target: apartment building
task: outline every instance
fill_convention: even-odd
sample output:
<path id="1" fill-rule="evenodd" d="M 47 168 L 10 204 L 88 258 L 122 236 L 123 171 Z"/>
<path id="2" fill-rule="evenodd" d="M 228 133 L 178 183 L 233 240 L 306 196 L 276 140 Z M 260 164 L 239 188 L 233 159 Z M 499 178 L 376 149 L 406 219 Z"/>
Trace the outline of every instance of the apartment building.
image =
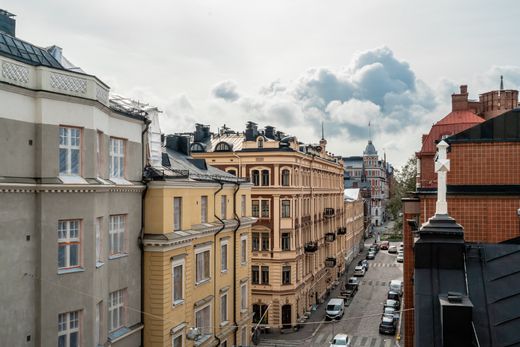
<path id="1" fill-rule="evenodd" d="M 208 126 L 197 125 L 190 148 L 193 158 L 205 158 L 208 163 L 238 177 L 245 178 L 253 184 L 251 195 L 251 215 L 258 219 L 252 228 L 250 247 L 252 252 L 251 269 L 253 322 L 259 322 L 273 329 L 292 328 L 307 317 L 312 305 L 321 302 L 327 291 L 344 271 L 361 241 L 363 220 L 362 205 L 347 218 L 343 187 L 343 166 L 340 158 L 331 156 L 326 150 L 326 140 L 322 138 L 319 144 L 309 145 L 301 144 L 296 137 L 286 135 L 269 126 L 260 132 L 256 123 L 249 122 L 245 133 L 235 132 L 224 126 L 217 134 L 212 134 Z M 360 219 L 362 223 L 355 223 L 348 229 L 347 224 Z"/>
<path id="2" fill-rule="evenodd" d="M 15 37 L 14 15 L 0 10 L 0 124 L 0 230 L 0 339 L 5 346 L 139 346 L 141 342 L 141 255 L 137 242 L 141 230 L 142 156 L 141 137 L 145 128 L 146 112 L 131 112 L 109 101 L 109 87 L 98 78 L 88 74 L 65 59 L 59 47 L 42 48 Z"/>
<path id="3" fill-rule="evenodd" d="M 189 156 L 189 137 L 168 134 L 163 150 L 155 165 L 147 168 L 146 176 L 149 181 L 145 199 L 144 270 L 144 346 L 151 346 L 246 346 L 251 344 L 251 278 L 250 274 L 251 254 L 251 226 L 257 220 L 251 217 L 251 183 L 208 165 L 204 159 L 195 159 Z"/>

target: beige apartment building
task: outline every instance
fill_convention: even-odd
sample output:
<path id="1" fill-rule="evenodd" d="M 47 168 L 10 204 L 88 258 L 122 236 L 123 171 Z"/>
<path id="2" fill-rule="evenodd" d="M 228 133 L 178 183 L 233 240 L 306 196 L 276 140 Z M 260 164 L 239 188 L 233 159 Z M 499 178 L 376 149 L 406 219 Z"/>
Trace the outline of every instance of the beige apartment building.
<path id="1" fill-rule="evenodd" d="M 327 292 L 336 282 L 356 253 L 363 231 L 363 203 L 345 202 L 343 184 L 344 169 L 340 158 L 331 156 L 326 150 L 326 140 L 322 138 L 317 145 L 303 145 L 293 136 L 288 136 L 268 126 L 260 132 L 255 123 L 249 122 L 245 133 L 238 133 L 223 127 L 218 134 L 211 134 L 208 126 L 197 125 L 190 148 L 193 158 L 205 158 L 209 164 L 238 177 L 245 178 L 253 184 L 251 195 L 251 215 L 258 219 L 252 228 L 250 248 L 252 252 L 251 270 L 253 323 L 260 322 L 274 329 L 292 328 L 304 320 L 313 305 L 322 301 Z"/>

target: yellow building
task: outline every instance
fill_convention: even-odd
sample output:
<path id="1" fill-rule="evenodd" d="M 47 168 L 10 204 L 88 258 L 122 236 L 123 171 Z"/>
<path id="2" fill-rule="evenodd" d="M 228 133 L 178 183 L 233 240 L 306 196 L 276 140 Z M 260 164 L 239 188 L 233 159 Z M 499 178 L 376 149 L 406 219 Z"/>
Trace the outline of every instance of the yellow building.
<path id="1" fill-rule="evenodd" d="M 162 169 L 156 166 L 147 170 L 147 175 L 150 179 L 144 201 L 144 307 L 144 346 L 171 346 L 176 347 L 249 345 L 252 319 L 250 286 L 251 226 L 256 220 L 251 217 L 251 184 L 207 165 L 204 160 L 189 157 L 184 137 L 174 135 L 166 137 L 166 146 L 162 155 Z"/>
<path id="2" fill-rule="evenodd" d="M 246 179 L 254 184 L 251 194 L 252 217 L 258 218 L 252 229 L 250 248 L 252 252 L 251 270 L 253 322 L 259 322 L 273 329 L 291 328 L 304 321 L 313 305 L 322 302 L 329 289 L 335 285 L 348 264 L 357 253 L 363 230 L 363 215 L 362 204 L 344 202 L 343 176 L 344 170 L 341 159 L 327 153 L 325 139 L 314 145 L 303 145 L 294 138 L 275 131 L 272 126 L 260 132 L 255 123 L 249 122 L 244 133 L 235 132 L 223 127 L 218 134 L 210 134 L 209 127 L 198 124 L 191 145 L 191 151 L 194 158 L 204 158 L 211 164 L 229 173 Z"/>

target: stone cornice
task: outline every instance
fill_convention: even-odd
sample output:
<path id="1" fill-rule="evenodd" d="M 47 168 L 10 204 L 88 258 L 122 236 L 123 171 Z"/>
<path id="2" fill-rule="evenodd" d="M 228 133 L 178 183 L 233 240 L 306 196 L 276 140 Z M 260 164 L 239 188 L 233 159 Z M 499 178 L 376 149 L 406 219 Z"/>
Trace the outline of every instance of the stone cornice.
<path id="1" fill-rule="evenodd" d="M 72 184 L 24 184 L 0 183 L 0 193 L 84 193 L 119 192 L 140 193 L 145 189 L 145 185 L 100 185 L 78 184 L 70 185 Z"/>

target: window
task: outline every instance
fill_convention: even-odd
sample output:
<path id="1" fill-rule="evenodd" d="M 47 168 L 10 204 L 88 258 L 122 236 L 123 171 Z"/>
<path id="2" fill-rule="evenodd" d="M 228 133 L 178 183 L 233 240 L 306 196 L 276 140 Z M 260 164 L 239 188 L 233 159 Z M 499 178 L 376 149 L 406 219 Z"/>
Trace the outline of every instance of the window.
<path id="1" fill-rule="evenodd" d="M 254 186 L 259 186 L 260 184 L 260 175 L 258 170 L 253 170 L 251 175 L 252 179 L 252 182 Z"/>
<path id="2" fill-rule="evenodd" d="M 291 283 L 291 266 L 283 266 L 282 269 L 282 284 L 286 285 Z"/>
<path id="3" fill-rule="evenodd" d="M 291 214 L 290 207 L 290 200 L 282 200 L 282 218 L 290 218 Z"/>
<path id="4" fill-rule="evenodd" d="M 262 266 L 261 269 L 261 283 L 265 285 L 269 284 L 269 267 L 267 266 Z"/>
<path id="5" fill-rule="evenodd" d="M 252 234 L 252 251 L 259 251 L 260 241 L 259 233 L 255 232 L 253 233 Z"/>
<path id="6" fill-rule="evenodd" d="M 226 293 L 221 296 L 220 316 L 221 323 L 226 322 L 228 321 L 227 306 L 228 306 L 227 301 L 227 293 Z"/>
<path id="7" fill-rule="evenodd" d="M 102 217 L 98 217 L 97 219 L 96 217 L 95 228 L 96 248 L 96 265 L 101 265 L 102 263 L 102 234 L 101 230 L 102 226 Z"/>
<path id="8" fill-rule="evenodd" d="M 241 195 L 241 215 L 242 217 L 246 217 L 246 195 Z"/>
<path id="9" fill-rule="evenodd" d="M 261 138 L 259 138 L 257 142 L 257 147 L 259 148 L 263 148 L 264 140 Z"/>
<path id="10" fill-rule="evenodd" d="M 124 177 L 124 163 L 125 147 L 124 140 L 122 139 L 110 138 L 110 177 Z"/>
<path id="11" fill-rule="evenodd" d="M 222 195 L 221 198 L 221 218 L 222 220 L 226 219 L 227 215 L 227 197 L 226 195 Z"/>
<path id="12" fill-rule="evenodd" d="M 111 255 L 117 255 L 126 253 L 125 245 L 126 215 L 110 215 L 109 234 L 109 246 Z"/>
<path id="13" fill-rule="evenodd" d="M 96 149 L 97 169 L 97 176 L 100 177 L 104 176 L 103 173 L 102 167 L 103 161 L 103 133 L 100 131 L 97 132 L 96 141 Z"/>
<path id="14" fill-rule="evenodd" d="M 267 312 L 268 306 L 264 304 L 253 304 L 253 323 L 268 324 L 268 316 Z"/>
<path id="15" fill-rule="evenodd" d="M 176 305 L 182 303 L 184 299 L 184 259 L 177 259 L 172 262 L 172 299 L 173 305 Z"/>
<path id="16" fill-rule="evenodd" d="M 262 170 L 262 186 L 269 186 L 269 170 Z"/>
<path id="17" fill-rule="evenodd" d="M 97 346 L 101 345 L 101 329 L 102 331 L 101 322 L 102 305 L 102 301 L 101 300 L 96 306 L 94 332 L 94 336 L 95 346 Z"/>
<path id="18" fill-rule="evenodd" d="M 204 307 L 195 312 L 195 324 L 197 328 L 201 331 L 202 335 L 207 335 L 212 333 L 211 310 L 211 305 L 208 305 Z"/>
<path id="19" fill-rule="evenodd" d="M 174 335 L 172 339 L 172 347 L 183 347 L 183 334 L 181 333 Z"/>
<path id="20" fill-rule="evenodd" d="M 81 129 L 69 127 L 59 127 L 59 171 L 60 175 L 79 175 L 80 171 L 80 164 L 81 160 L 80 156 L 81 136 Z"/>
<path id="21" fill-rule="evenodd" d="M 196 253 L 196 282 L 197 284 L 210 279 L 210 249 L 206 248 L 201 250 Z"/>
<path id="22" fill-rule="evenodd" d="M 225 142 L 221 142 L 216 145 L 215 150 L 216 152 L 231 151 L 231 145 Z"/>
<path id="23" fill-rule="evenodd" d="M 260 276 L 259 270 L 259 266 L 252 266 L 252 283 L 255 284 L 259 284 L 259 274 Z"/>
<path id="24" fill-rule="evenodd" d="M 227 258 L 228 242 L 226 241 L 222 241 L 221 248 L 221 272 L 226 272 L 228 269 L 228 256 Z"/>
<path id="25" fill-rule="evenodd" d="M 125 305 L 126 289 L 122 289 L 109 294 L 109 332 L 119 329 L 125 325 Z"/>
<path id="26" fill-rule="evenodd" d="M 207 223 L 208 221 L 208 213 L 207 209 L 208 205 L 208 197 L 206 196 L 202 196 L 201 199 L 201 223 Z"/>
<path id="27" fill-rule="evenodd" d="M 80 220 L 66 220 L 58 222 L 58 269 L 64 269 L 74 268 L 80 266 Z"/>
<path id="28" fill-rule="evenodd" d="M 173 217 L 174 231 L 183 229 L 182 228 L 182 198 L 180 197 L 174 197 L 174 215 Z"/>
<path id="29" fill-rule="evenodd" d="M 281 178 L 282 186 L 289 186 L 290 184 L 290 171 L 287 169 L 283 169 L 282 172 Z"/>
<path id="30" fill-rule="evenodd" d="M 262 233 L 261 236 L 261 241 L 262 251 L 268 251 L 271 249 L 269 248 L 270 234 L 268 233 Z"/>
<path id="31" fill-rule="evenodd" d="M 242 265 L 246 264 L 247 260 L 247 237 L 246 235 L 242 235 L 241 238 L 241 263 Z"/>
<path id="32" fill-rule="evenodd" d="M 80 347 L 80 311 L 75 311 L 73 312 L 63 313 L 58 315 L 58 347 Z"/>
<path id="33" fill-rule="evenodd" d="M 241 310 L 243 311 L 247 310 L 248 300 L 247 282 L 246 282 L 242 284 L 241 285 Z"/>
<path id="34" fill-rule="evenodd" d="M 258 218 L 259 216 L 259 205 L 260 201 L 258 200 L 252 200 L 252 216 Z"/>
<path id="35" fill-rule="evenodd" d="M 283 251 L 287 251 L 290 250 L 290 233 L 282 233 L 281 242 L 281 246 Z"/>
<path id="36" fill-rule="evenodd" d="M 232 175 L 237 176 L 237 173 L 235 169 L 228 169 L 227 172 L 228 173 Z"/>
<path id="37" fill-rule="evenodd" d="M 261 217 L 264 218 L 269 218 L 269 205 L 270 201 L 268 200 L 261 200 Z"/>

